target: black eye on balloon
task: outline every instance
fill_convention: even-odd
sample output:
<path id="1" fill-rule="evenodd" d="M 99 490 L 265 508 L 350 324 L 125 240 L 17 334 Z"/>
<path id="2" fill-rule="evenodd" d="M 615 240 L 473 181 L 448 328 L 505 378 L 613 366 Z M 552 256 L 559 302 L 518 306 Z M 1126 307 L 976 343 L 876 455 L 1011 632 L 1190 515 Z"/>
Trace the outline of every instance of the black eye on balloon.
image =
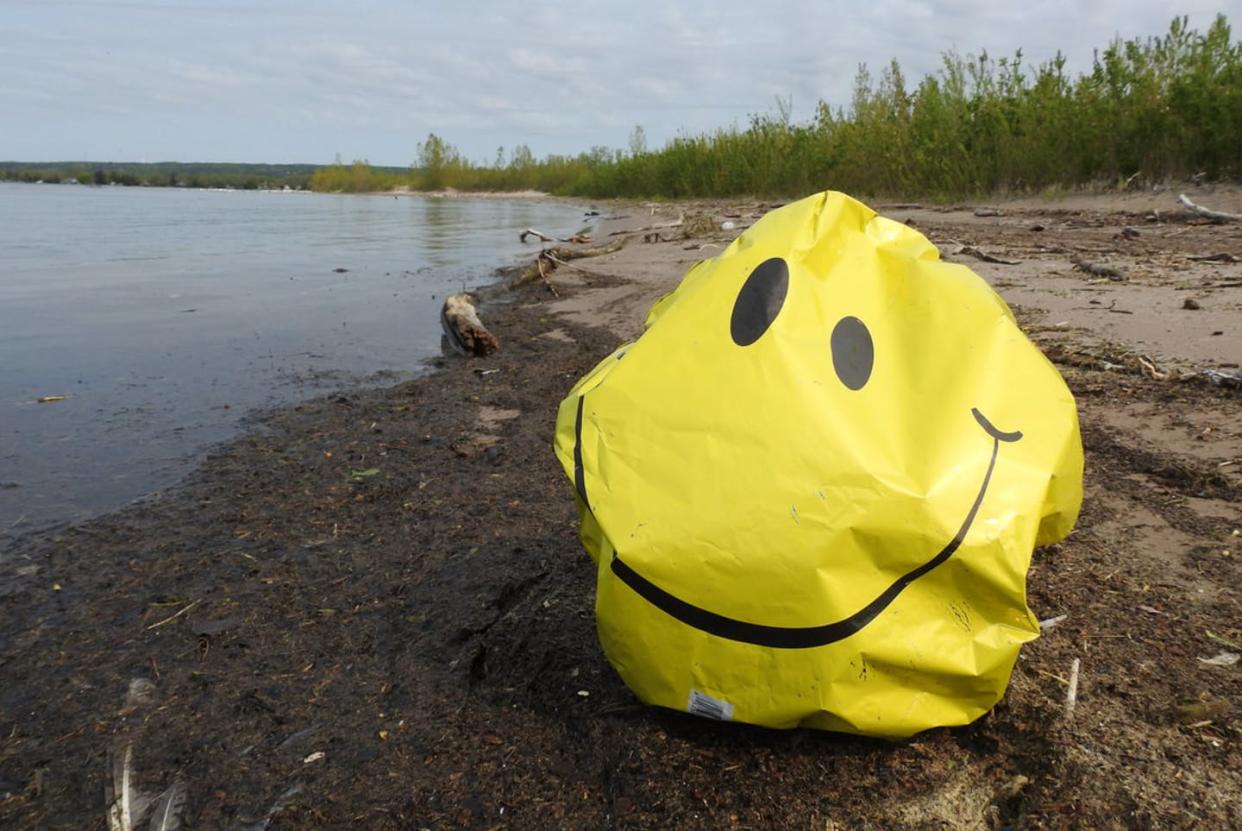
<path id="1" fill-rule="evenodd" d="M 730 328 L 733 341 L 740 346 L 749 346 L 758 340 L 771 325 L 782 308 L 787 293 L 789 277 L 788 265 L 781 257 L 767 259 L 755 267 L 739 291 L 732 313 Z"/>
<path id="2" fill-rule="evenodd" d="M 842 383 L 851 390 L 859 390 L 867 383 L 874 364 L 874 344 L 866 326 L 859 318 L 848 316 L 841 319 L 834 328 L 830 340 L 832 359 L 835 371 Z"/>

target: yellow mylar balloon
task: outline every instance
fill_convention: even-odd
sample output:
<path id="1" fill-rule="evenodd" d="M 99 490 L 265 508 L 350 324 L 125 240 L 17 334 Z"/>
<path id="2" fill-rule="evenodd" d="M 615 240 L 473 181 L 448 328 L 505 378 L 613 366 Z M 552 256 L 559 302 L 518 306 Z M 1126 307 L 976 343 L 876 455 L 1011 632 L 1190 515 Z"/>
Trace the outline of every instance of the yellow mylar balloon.
<path id="1" fill-rule="evenodd" d="M 559 409 L 555 450 L 578 495 L 584 546 L 598 565 L 597 618 L 601 646 L 625 682 L 645 702 L 713 717 L 783 728 L 799 726 L 891 737 L 974 721 L 1002 697 L 1021 644 L 1036 638 L 1039 626 L 1026 605 L 1025 578 L 1034 548 L 1068 534 L 1081 504 L 1083 460 L 1074 400 L 1055 368 L 1021 332 L 1004 302 L 967 267 L 943 262 L 927 238 L 842 194 L 828 192 L 771 211 L 715 258 L 694 265 L 676 290 L 654 305 L 641 338 L 618 349 L 576 384 Z"/>

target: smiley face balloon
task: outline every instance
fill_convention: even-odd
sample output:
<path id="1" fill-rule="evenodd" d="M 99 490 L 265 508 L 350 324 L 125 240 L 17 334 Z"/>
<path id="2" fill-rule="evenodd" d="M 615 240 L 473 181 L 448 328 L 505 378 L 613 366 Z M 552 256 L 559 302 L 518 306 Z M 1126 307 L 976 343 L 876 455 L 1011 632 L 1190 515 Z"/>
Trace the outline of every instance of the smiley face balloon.
<path id="1" fill-rule="evenodd" d="M 1021 644 L 1037 637 L 1038 624 L 1026 605 L 1025 578 L 1034 548 L 1067 535 L 1080 509 L 1083 461 L 1074 400 L 1057 371 L 1021 332 L 1004 302 L 966 266 L 942 262 L 926 237 L 831 191 L 768 213 L 718 256 L 693 266 L 676 290 L 655 304 L 641 338 L 616 350 L 575 386 L 559 408 L 555 450 L 578 496 L 583 544 L 598 566 L 596 619 L 604 652 L 626 683 L 644 702 L 713 717 L 783 728 L 799 726 L 890 737 L 974 721 L 1001 698 Z"/>

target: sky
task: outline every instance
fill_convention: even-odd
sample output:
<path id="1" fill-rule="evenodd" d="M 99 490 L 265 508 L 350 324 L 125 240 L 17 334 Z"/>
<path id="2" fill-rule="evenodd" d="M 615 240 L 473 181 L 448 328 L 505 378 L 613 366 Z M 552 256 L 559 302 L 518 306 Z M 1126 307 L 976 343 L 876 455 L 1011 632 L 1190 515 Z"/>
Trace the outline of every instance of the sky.
<path id="1" fill-rule="evenodd" d="M 794 120 L 810 119 L 819 100 L 846 106 L 859 63 L 878 70 L 896 57 L 910 83 L 937 69 L 943 52 L 1010 54 L 1021 47 L 1028 64 L 1049 59 L 1060 49 L 1073 72 L 1089 69 L 1093 50 L 1114 39 L 1163 34 L 1175 12 L 1163 0 L 864 0 L 860 2 L 653 2 L 649 0 L 576 1 L 572 3 L 396 0 L 221 0 L 0 0 L 0 160 L 319 162 L 365 158 L 378 165 L 409 165 L 429 132 L 435 132 L 475 161 L 495 159 L 497 148 L 526 144 L 538 155 L 580 152 L 593 146 L 626 147 L 635 125 L 642 125 L 651 148 L 673 137 L 747 122 L 749 114 L 775 112 L 777 98 L 792 101 Z M 1242 26 L 1242 0 L 1186 0 L 1177 7 L 1202 32 L 1221 11 Z"/>

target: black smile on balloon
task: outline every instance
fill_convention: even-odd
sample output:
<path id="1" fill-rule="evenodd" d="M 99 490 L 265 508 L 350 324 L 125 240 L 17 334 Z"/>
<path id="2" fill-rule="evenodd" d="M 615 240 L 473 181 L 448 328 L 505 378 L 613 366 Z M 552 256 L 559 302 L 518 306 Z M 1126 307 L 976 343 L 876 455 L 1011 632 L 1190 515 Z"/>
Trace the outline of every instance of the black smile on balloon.
<path id="1" fill-rule="evenodd" d="M 720 638 L 774 648 L 811 648 L 838 642 L 860 631 L 888 607 L 906 587 L 950 559 L 964 541 L 980 509 L 993 474 L 1001 442 L 1015 442 L 1023 438 L 1020 431 L 1007 432 L 999 430 L 976 408 L 970 409 L 974 419 L 993 442 L 989 463 L 973 502 L 956 534 L 935 556 L 895 580 L 876 597 L 845 618 L 825 624 L 805 627 L 772 626 L 739 620 L 707 610 L 679 598 L 642 576 L 614 552 L 609 568 L 626 585 L 657 608 L 685 624 Z M 770 326 L 781 309 L 788 287 L 788 270 L 784 261 L 775 257 L 756 266 L 739 292 L 731 319 L 731 334 L 735 344 L 745 347 L 755 343 Z M 861 389 L 869 379 L 874 361 L 874 345 L 865 324 L 856 317 L 845 317 L 836 325 L 830 339 L 834 368 L 843 385 L 854 391 Z M 577 492 L 589 510 L 582 456 L 582 436 L 584 397 L 580 395 L 576 414 L 574 456 L 574 481 Z"/>

